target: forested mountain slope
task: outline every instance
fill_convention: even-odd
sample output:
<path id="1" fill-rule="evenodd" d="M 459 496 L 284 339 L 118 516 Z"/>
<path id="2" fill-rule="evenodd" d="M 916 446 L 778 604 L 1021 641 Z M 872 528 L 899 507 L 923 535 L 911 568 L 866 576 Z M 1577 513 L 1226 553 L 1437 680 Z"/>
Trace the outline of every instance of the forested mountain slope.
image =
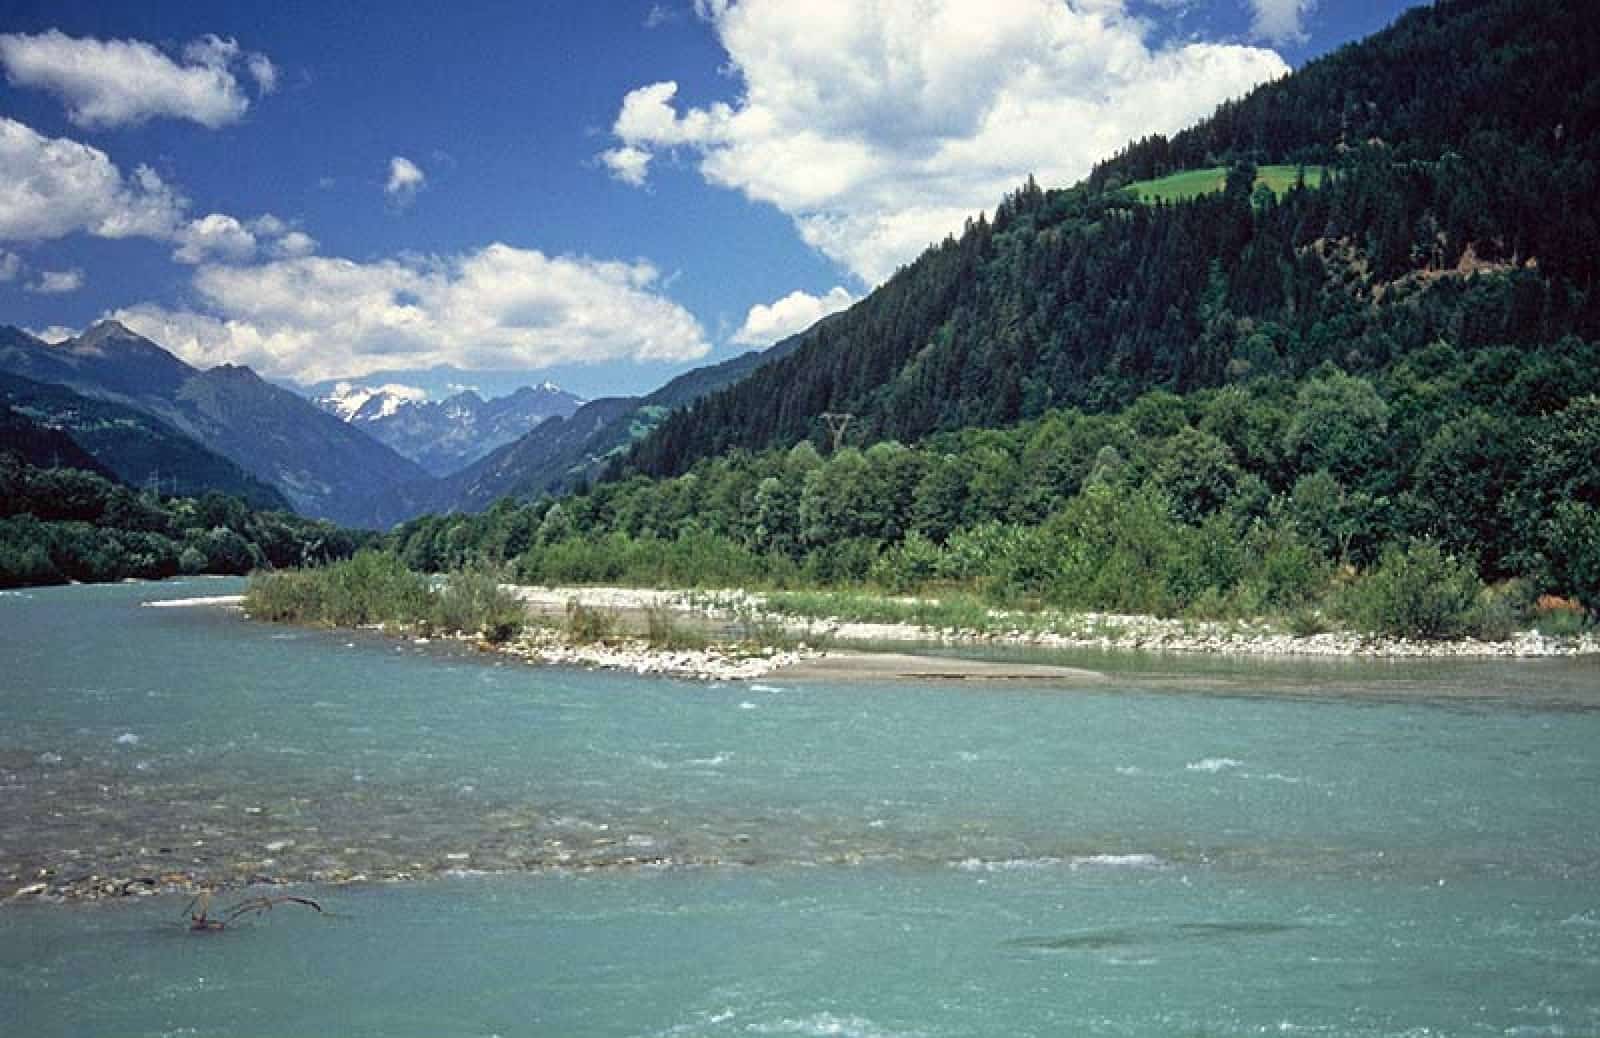
<path id="1" fill-rule="evenodd" d="M 1327 364 L 1301 379 L 1268 376 L 1180 396 L 1156 389 L 1112 414 L 1058 410 L 1004 429 L 964 428 L 908 445 L 891 442 L 821 453 L 810 443 L 702 460 L 680 477 L 610 481 L 569 497 L 517 507 L 509 498 L 484 515 L 423 518 L 398 529 L 389 541 L 408 564 L 429 571 L 480 561 L 512 563 L 525 581 L 711 586 L 859 586 L 939 596 L 957 589 L 1006 605 L 1041 602 L 1072 609 L 1222 618 L 1287 617 L 1311 632 L 1336 618 L 1355 627 L 1429 636 L 1466 632 L 1498 639 L 1547 610 L 1600 614 L 1600 372 L 1588 345 L 1570 336 L 1549 345 L 1461 350 L 1439 342 L 1363 377 Z"/>
<path id="2" fill-rule="evenodd" d="M 156 489 L 175 496 L 198 496 L 212 490 L 240 498 L 255 508 L 289 510 L 289 501 L 274 487 L 254 477 L 231 460 L 207 448 L 145 412 L 115 402 L 82 396 L 63 386 L 38 382 L 0 371 L 0 402 L 68 439 L 94 459 L 94 465 L 63 459 L 61 465 L 103 472 L 132 487 Z M 15 444 L 9 432 L 0 441 L 9 447 Z"/>
<path id="3" fill-rule="evenodd" d="M 850 311 L 808 332 L 795 352 L 667 420 L 613 471 L 669 476 L 725 451 L 827 441 L 823 413 L 852 414 L 845 442 L 913 441 L 937 430 L 1010 424 L 1060 406 L 1112 410 L 1157 387 L 1180 393 L 1268 374 L 1298 377 L 1326 362 L 1362 374 L 1442 340 L 1462 350 L 1594 338 L 1600 323 L 1595 289 L 1600 222 L 1600 42 L 1587 4 L 1546 0 L 1458 0 L 1412 11 L 1387 30 L 1260 89 L 1175 138 L 1139 141 L 1074 188 L 1045 192 L 1031 182 L 957 236 L 935 246 Z M 1129 183 L 1182 168 L 1233 165 L 1225 190 L 1174 204 L 1143 204 L 1120 189 Z M 1327 166 L 1320 188 L 1254 190 L 1254 163 L 1308 162 Z"/>
<path id="4" fill-rule="evenodd" d="M 90 472 L 108 479 L 117 478 L 62 430 L 41 423 L 29 415 L 18 411 L 7 404 L 0 402 L 0 452 L 10 455 L 19 463 L 42 469 L 71 468 Z"/>

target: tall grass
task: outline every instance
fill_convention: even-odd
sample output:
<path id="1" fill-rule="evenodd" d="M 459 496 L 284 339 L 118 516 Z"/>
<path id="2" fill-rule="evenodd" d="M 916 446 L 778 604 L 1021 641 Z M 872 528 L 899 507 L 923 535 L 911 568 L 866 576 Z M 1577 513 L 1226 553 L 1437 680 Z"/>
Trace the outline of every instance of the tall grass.
<path id="1" fill-rule="evenodd" d="M 406 568 L 395 555 L 365 550 L 347 560 L 313 568 L 259 572 L 251 576 L 243 604 L 249 615 L 261 620 L 338 627 L 353 627 L 380 624 L 412 627 L 424 633 L 465 633 L 498 643 L 514 636 L 525 623 L 525 607 L 516 597 L 502 588 L 494 572 L 480 566 L 451 573 L 439 584 Z"/>
<path id="2" fill-rule="evenodd" d="M 574 597 L 566 603 L 564 632 L 572 640 L 579 643 L 609 643 L 618 639 L 622 633 L 621 619 L 616 612 L 586 605 Z"/>
<path id="3" fill-rule="evenodd" d="M 669 606 L 657 604 L 648 607 L 645 611 L 646 628 L 645 638 L 651 648 L 670 651 L 703 650 L 712 645 L 712 640 L 705 631 L 680 621 Z"/>

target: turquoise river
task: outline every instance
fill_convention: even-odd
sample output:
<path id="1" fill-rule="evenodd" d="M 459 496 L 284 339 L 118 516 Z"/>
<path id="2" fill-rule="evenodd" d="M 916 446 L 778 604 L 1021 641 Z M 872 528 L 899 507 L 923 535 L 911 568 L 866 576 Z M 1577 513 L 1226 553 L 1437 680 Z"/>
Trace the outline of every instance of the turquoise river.
<path id="1" fill-rule="evenodd" d="M 265 626 L 218 608 L 142 608 L 142 602 L 237 591 L 237 581 L 197 580 L 0 594 L 0 1034 L 11 1036 L 864 1036 L 1600 1035 L 1600 662 L 1250 662 L 1078 654 L 1058 660 L 1111 676 L 1090 688 L 978 682 L 850 684 L 786 679 L 714 684 L 545 668 L 382 637 Z M 271 891 L 316 898 L 325 913 L 287 903 L 218 934 L 190 935 L 181 922 L 188 896 L 146 888 L 190 881 L 224 884 L 217 906 Z"/>

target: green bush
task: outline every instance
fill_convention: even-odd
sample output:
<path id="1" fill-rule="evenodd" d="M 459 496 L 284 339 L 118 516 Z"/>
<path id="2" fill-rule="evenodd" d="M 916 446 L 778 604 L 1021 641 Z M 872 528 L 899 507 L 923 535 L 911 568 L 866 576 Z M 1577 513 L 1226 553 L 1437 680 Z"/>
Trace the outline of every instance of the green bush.
<path id="1" fill-rule="evenodd" d="M 1241 598 L 1250 602 L 1250 613 L 1295 613 L 1307 610 L 1327 593 L 1332 570 L 1330 563 L 1318 548 L 1288 523 L 1272 525 L 1260 524 L 1251 529 L 1245 540 Z"/>
<path id="2" fill-rule="evenodd" d="M 1331 629 L 1331 625 L 1321 611 L 1307 607 L 1302 607 L 1290 612 L 1286 618 L 1287 627 L 1292 634 L 1298 637 L 1310 637 L 1324 633 Z"/>
<path id="3" fill-rule="evenodd" d="M 205 554 L 192 545 L 188 545 L 183 548 L 179 555 L 178 563 L 180 572 L 187 575 L 195 575 L 205 572 L 207 561 Z"/>
<path id="4" fill-rule="evenodd" d="M 1172 516 L 1165 496 L 1147 491 L 1127 492 L 1100 484 L 1092 484 L 1043 525 L 1044 549 L 1051 581 L 1047 593 L 1052 603 L 1067 607 L 1170 616 L 1183 605 L 1169 584 L 1180 543 L 1192 529 L 1181 525 Z"/>
<path id="5" fill-rule="evenodd" d="M 1600 508 L 1575 501 L 1565 501 L 1556 506 L 1553 518 L 1545 524 L 1542 532 L 1550 578 L 1555 587 L 1576 597 L 1591 619 L 1600 619 Z"/>
<path id="6" fill-rule="evenodd" d="M 432 592 L 424 623 L 431 629 L 443 633 L 463 633 L 477 635 L 492 643 L 502 643 L 516 635 L 526 623 L 526 607 L 516 595 L 502 586 L 498 573 L 484 566 L 474 566 L 448 574 L 443 584 Z"/>
<path id="7" fill-rule="evenodd" d="M 322 623 L 322 602 L 326 588 L 312 571 L 300 570 L 257 572 L 250 579 L 245 592 L 244 609 L 252 618 L 269 622 Z"/>
<path id="8" fill-rule="evenodd" d="M 803 575 L 815 583 L 827 585 L 854 585 L 863 583 L 872 571 L 880 550 L 879 542 L 870 538 L 855 537 L 819 545 L 810 551 L 803 568 Z"/>
<path id="9" fill-rule="evenodd" d="M 1573 638 L 1583 635 L 1593 628 L 1593 623 L 1586 618 L 1582 612 L 1577 610 L 1558 609 L 1541 611 L 1534 622 L 1535 629 L 1543 636 L 1557 638 Z"/>
<path id="10" fill-rule="evenodd" d="M 66 579 L 51 558 L 48 545 L 47 524 L 40 523 L 30 515 L 16 518 L 0 519 L 0 587 L 38 586 L 64 583 Z"/>
<path id="11" fill-rule="evenodd" d="M 870 569 L 870 579 L 873 584 L 893 592 L 906 592 L 925 586 L 937 578 L 943 562 L 943 552 L 939 546 L 920 533 L 911 532 L 902 541 L 879 556 Z"/>
<path id="12" fill-rule="evenodd" d="M 1512 599 L 1494 593 L 1493 589 L 1485 589 L 1467 615 L 1465 626 L 1466 632 L 1479 640 L 1495 642 L 1508 640 L 1525 624 L 1526 614 Z"/>
<path id="13" fill-rule="evenodd" d="M 1342 614 L 1357 627 L 1386 635 L 1427 639 L 1456 638 L 1468 632 L 1476 606 L 1484 588 L 1472 565 L 1444 553 L 1435 541 L 1414 541 L 1404 548 L 1392 546 L 1384 551 L 1378 564 L 1345 590 L 1341 606 Z"/>

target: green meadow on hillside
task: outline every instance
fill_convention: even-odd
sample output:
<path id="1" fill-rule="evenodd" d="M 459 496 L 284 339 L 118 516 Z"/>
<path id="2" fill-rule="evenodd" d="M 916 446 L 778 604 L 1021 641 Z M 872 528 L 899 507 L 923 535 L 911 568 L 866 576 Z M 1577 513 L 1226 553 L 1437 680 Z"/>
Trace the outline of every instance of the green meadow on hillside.
<path id="1" fill-rule="evenodd" d="M 1210 168 L 1186 171 L 1155 179 L 1139 181 L 1127 186 L 1124 190 L 1140 201 L 1149 202 L 1161 201 L 1172 203 L 1222 191 L 1226 185 L 1228 167 L 1218 166 Z M 1254 186 L 1265 185 L 1280 196 L 1291 187 L 1303 169 L 1307 187 L 1320 187 L 1324 173 L 1323 166 L 1267 165 L 1258 168 Z"/>

